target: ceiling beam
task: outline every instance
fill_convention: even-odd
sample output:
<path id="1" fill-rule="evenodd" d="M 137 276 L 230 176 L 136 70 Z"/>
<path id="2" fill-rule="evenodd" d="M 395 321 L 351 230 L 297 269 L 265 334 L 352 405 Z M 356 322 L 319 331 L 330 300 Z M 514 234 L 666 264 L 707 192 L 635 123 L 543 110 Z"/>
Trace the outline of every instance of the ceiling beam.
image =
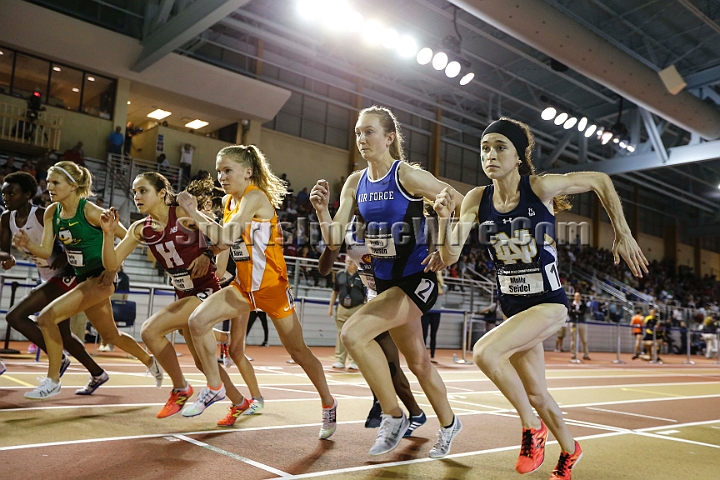
<path id="1" fill-rule="evenodd" d="M 135 72 L 141 72 L 165 56 L 183 45 L 243 5 L 249 2 L 249 0 L 197 0 L 154 31 L 142 42 L 143 50 L 131 69 Z"/>

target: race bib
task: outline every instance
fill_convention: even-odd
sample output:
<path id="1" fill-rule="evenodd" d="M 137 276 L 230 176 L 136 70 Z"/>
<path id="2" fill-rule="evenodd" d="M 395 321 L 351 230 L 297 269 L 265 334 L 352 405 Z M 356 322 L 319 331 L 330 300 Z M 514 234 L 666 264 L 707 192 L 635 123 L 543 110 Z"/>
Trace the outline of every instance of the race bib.
<path id="1" fill-rule="evenodd" d="M 82 251 L 78 250 L 74 250 L 66 249 L 66 252 L 69 264 L 74 267 L 84 267 L 84 259 Z"/>
<path id="2" fill-rule="evenodd" d="M 194 289 L 194 284 L 189 272 L 185 271 L 182 271 L 174 273 L 168 273 L 170 274 L 173 286 L 177 289 L 184 292 L 186 291 L 190 291 Z"/>
<path id="3" fill-rule="evenodd" d="M 237 239 L 230 248 L 231 257 L 233 261 L 237 262 L 250 260 L 250 256 L 247 247 L 245 243 L 242 239 Z"/>
<path id="4" fill-rule="evenodd" d="M 533 295 L 545 293 L 542 271 L 539 266 L 529 265 L 514 265 L 512 266 L 507 266 L 498 269 L 498 279 L 502 293 L 510 295 Z"/>
<path id="5" fill-rule="evenodd" d="M 396 257 L 396 249 L 391 231 L 386 232 L 381 232 L 373 234 L 372 235 L 366 232 L 366 245 L 371 255 L 376 258 L 382 258 L 387 259 Z"/>
<path id="6" fill-rule="evenodd" d="M 375 282 L 375 278 L 373 274 L 370 272 L 361 272 L 360 274 L 363 281 L 363 282 L 368 289 L 375 291 L 377 291 Z"/>

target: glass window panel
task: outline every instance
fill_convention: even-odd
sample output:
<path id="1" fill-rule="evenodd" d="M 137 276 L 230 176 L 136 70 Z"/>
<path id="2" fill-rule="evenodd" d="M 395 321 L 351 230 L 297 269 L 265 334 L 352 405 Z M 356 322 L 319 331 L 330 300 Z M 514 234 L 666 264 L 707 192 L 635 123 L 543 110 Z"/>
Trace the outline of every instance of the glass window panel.
<path id="1" fill-rule="evenodd" d="M 428 154 L 429 150 L 430 137 L 426 135 L 421 134 L 417 132 L 410 132 L 410 151 L 413 152 Z"/>
<path id="2" fill-rule="evenodd" d="M 78 111 L 80 106 L 80 99 L 83 80 L 83 74 L 81 71 L 53 63 L 52 68 L 50 84 L 50 90 L 47 102 L 50 105 L 74 111 Z"/>
<path id="3" fill-rule="evenodd" d="M 342 102 L 346 104 L 351 104 L 351 93 L 337 88 L 330 85 L 328 92 L 328 97 L 335 100 Z"/>
<path id="4" fill-rule="evenodd" d="M 36 88 L 40 89 L 44 100 L 46 99 L 47 91 L 48 74 L 50 67 L 50 62 L 21 54 L 16 53 L 16 63 L 12 94 L 27 99 Z"/>
<path id="5" fill-rule="evenodd" d="M 265 63 L 263 65 L 262 76 L 264 77 L 276 79 L 279 77 L 279 68 L 273 65 L 272 65 Z"/>
<path id="6" fill-rule="evenodd" d="M 350 113 L 347 109 L 330 104 L 327 104 L 327 124 L 334 127 L 343 129 L 347 129 L 349 125 L 350 119 Z"/>
<path id="7" fill-rule="evenodd" d="M 451 163 L 446 163 L 446 172 L 445 176 L 450 179 L 453 180 L 461 181 L 462 173 L 462 169 L 460 165 L 456 165 Z"/>
<path id="8" fill-rule="evenodd" d="M 348 129 L 340 129 L 329 126 L 328 125 L 326 135 L 327 135 L 326 140 L 327 144 L 335 147 L 347 150 L 349 141 L 348 136 Z"/>
<path id="9" fill-rule="evenodd" d="M 327 103 L 310 97 L 305 97 L 303 104 L 303 119 L 324 124 L 326 121 Z"/>
<path id="10" fill-rule="evenodd" d="M 304 88 L 304 83 L 305 77 L 296 73 L 285 70 L 280 70 L 279 80 L 280 80 L 289 84 L 302 88 Z"/>
<path id="11" fill-rule="evenodd" d="M 301 136 L 306 139 L 321 143 L 324 143 L 325 137 L 325 125 L 319 122 L 303 119 L 302 124 L 302 132 Z"/>
<path id="12" fill-rule="evenodd" d="M 301 120 L 299 116 L 288 114 L 282 111 L 277 114 L 275 123 L 277 131 L 300 137 Z"/>
<path id="13" fill-rule="evenodd" d="M 448 144 L 447 147 L 447 151 L 445 159 L 448 162 L 455 164 L 459 166 L 462 164 L 462 149 L 456 145 Z"/>
<path id="14" fill-rule="evenodd" d="M 115 83 L 113 80 L 95 75 L 86 73 L 84 84 L 82 106 L 82 111 L 88 114 L 108 119 L 112 118 L 115 92 Z"/>
<path id="15" fill-rule="evenodd" d="M 474 169 L 467 168 L 463 168 L 462 171 L 462 182 L 469 184 L 474 186 L 477 178 L 477 171 Z"/>
<path id="16" fill-rule="evenodd" d="M 481 169 L 480 158 L 480 154 L 474 151 L 468 150 L 463 150 L 463 167 L 471 169 L 474 171 Z"/>
<path id="17" fill-rule="evenodd" d="M 10 94 L 10 83 L 11 81 L 14 52 L 3 47 L 0 47 L 0 64 L 0 93 L 5 94 Z"/>
<path id="18" fill-rule="evenodd" d="M 299 94 L 292 92 L 290 97 L 286 103 L 282 107 L 281 111 L 293 115 L 300 116 L 302 112 L 302 104 L 303 96 Z"/>

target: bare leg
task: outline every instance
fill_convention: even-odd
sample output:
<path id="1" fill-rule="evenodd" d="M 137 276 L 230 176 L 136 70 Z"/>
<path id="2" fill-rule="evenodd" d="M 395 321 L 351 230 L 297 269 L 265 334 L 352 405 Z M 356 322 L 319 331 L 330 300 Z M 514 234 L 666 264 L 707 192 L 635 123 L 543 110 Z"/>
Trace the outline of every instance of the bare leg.
<path id="1" fill-rule="evenodd" d="M 222 383 L 225 387 L 227 397 L 234 405 L 243 405 L 244 397 L 234 384 L 226 370 L 215 362 Z M 200 371 L 204 373 L 202 364 L 198 360 L 197 352 L 193 343 L 192 337 L 188 334 L 185 338 L 189 349 L 192 356 L 195 361 L 196 366 Z"/>
<path id="2" fill-rule="evenodd" d="M 419 416 L 422 412 L 414 396 L 410 387 L 409 382 L 400 365 L 399 352 L 397 347 L 388 332 L 380 335 L 375 339 L 383 351 L 387 359 L 395 391 L 400 399 L 409 411 L 410 416 Z"/>
<path id="3" fill-rule="evenodd" d="M 230 339 L 231 341 L 228 351 L 229 356 L 237 366 L 239 371 L 253 398 L 258 398 L 262 397 L 258 384 L 254 369 L 252 365 L 247 359 L 245 355 L 245 344 L 247 328 L 249 313 L 232 319 Z"/>

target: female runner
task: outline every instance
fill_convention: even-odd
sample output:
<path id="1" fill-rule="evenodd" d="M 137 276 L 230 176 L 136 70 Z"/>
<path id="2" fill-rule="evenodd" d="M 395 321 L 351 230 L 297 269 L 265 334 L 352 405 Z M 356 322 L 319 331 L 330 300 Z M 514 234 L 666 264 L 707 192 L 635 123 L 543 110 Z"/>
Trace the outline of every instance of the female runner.
<path id="1" fill-rule="evenodd" d="M 609 216 L 615 231 L 613 251 L 616 264 L 622 256 L 635 276 L 641 277 L 648 263 L 632 235 L 625 220 L 619 198 L 609 177 L 604 173 L 580 172 L 563 175 L 536 175 L 531 156 L 534 149 L 534 138 L 527 125 L 509 118 L 502 118 L 487 127 L 481 140 L 483 170 L 492 183 L 486 187 L 475 187 L 462 201 L 460 220 L 453 230 L 450 243 L 444 239 L 449 218 L 459 200 L 455 191 L 449 187 L 436 197 L 435 208 L 440 220 L 440 253 L 444 263 L 454 264 L 474 222 L 479 222 L 481 242 L 485 243 L 495 263 L 501 308 L 507 320 L 484 336 L 474 345 L 473 360 L 495 384 L 517 410 L 523 427 L 521 452 L 515 468 L 520 473 L 531 473 L 543 464 L 548 427 L 558 441 L 562 449 L 559 461 L 551 476 L 552 480 L 570 479 L 573 466 L 581 459 L 582 451 L 564 423 L 561 410 L 548 392 L 545 377 L 543 340 L 555 333 L 566 322 L 568 301 L 560 284 L 554 236 L 555 212 L 570 207 L 563 195 L 596 192 Z M 541 419 L 534 415 L 534 407 Z"/>
<path id="2" fill-rule="evenodd" d="M 224 319 L 246 314 L 252 310 L 261 309 L 272 319 L 282 343 L 295 362 L 302 367 L 318 391 L 322 404 L 322 423 L 319 435 L 321 439 L 328 439 L 336 429 L 336 401 L 330 393 L 321 363 L 304 343 L 301 326 L 297 318 L 282 249 L 282 233 L 278 225 L 275 207 L 279 206 L 286 191 L 284 183 L 273 174 L 264 156 L 255 145 L 224 147 L 217 155 L 216 167 L 220 184 L 227 195 L 224 201 L 224 223 L 221 227 L 214 219 L 198 212 L 196 199 L 185 192 L 178 195 L 178 203 L 191 216 L 197 227 L 217 245 L 228 249 L 237 269 L 236 277 L 231 286 L 214 293 L 194 311 L 189 320 L 190 330 L 209 385 L 201 391 L 196 402 L 184 408 L 195 414 L 199 414 L 224 393 L 217 370 L 209 368 L 215 364 L 215 339 L 211 327 Z"/>
<path id="3" fill-rule="evenodd" d="M 130 227 L 129 232 L 118 245 L 114 248 L 113 236 L 119 222 L 118 214 L 112 207 L 101 215 L 104 237 L 102 257 L 105 268 L 110 271 L 117 269 L 124 259 L 140 244 L 146 244 L 171 278 L 178 300 L 153 315 L 143 323 L 141 334 L 145 344 L 173 381 L 173 389 L 164 408 L 157 414 L 157 418 L 166 418 L 179 413 L 193 393 L 180 368 L 175 349 L 165 336 L 176 330 L 187 330 L 187 322 L 192 311 L 210 295 L 220 289 L 215 267 L 210 259 L 215 257 L 195 231 L 188 233 L 179 227 L 176 219 L 186 214 L 177 204 L 171 185 L 164 176 L 156 172 L 146 172 L 137 176 L 132 187 L 134 201 L 138 211 L 148 217 L 137 221 Z M 218 367 L 232 403 L 227 416 L 218 422 L 218 426 L 232 426 L 239 415 L 250 408 L 250 402 L 236 389 L 223 367 Z M 186 191 L 196 196 L 205 208 L 212 200 L 213 181 L 209 178 L 189 183 Z M 235 359 L 254 397 L 261 397 L 253 368 L 243 356 Z M 190 335 L 185 335 L 186 341 L 194 360 L 197 356 Z M 196 365 L 202 370 L 202 366 L 196 361 Z"/>
<path id="4" fill-rule="evenodd" d="M 387 330 L 403 354 L 438 416 L 441 426 L 436 443 L 430 451 L 430 457 L 439 458 L 447 456 L 454 438 L 461 429 L 461 423 L 451 409 L 443 381 L 431 363 L 422 336 L 420 317 L 434 305 L 438 290 L 436 275 L 426 263 L 428 255 L 423 208 L 423 198 L 434 199 L 447 185 L 428 172 L 410 165 L 402 159 L 401 133 L 396 119 L 388 108 L 374 106 L 361 111 L 355 128 L 356 142 L 362 156 L 368 163 L 368 168 L 350 175 L 343 187 L 338 210 L 333 220 L 328 210 L 329 184 L 324 180 L 318 181 L 311 193 L 311 201 L 317 212 L 324 240 L 331 250 L 340 248 L 356 204 L 367 225 L 365 240 L 370 250 L 378 296 L 359 309 L 344 325 L 341 338 L 379 401 L 383 412 L 382 420 L 375 444 L 370 449 L 371 456 L 383 454 L 395 449 L 411 423 L 398 404 L 389 367 L 381 348 L 374 339 Z"/>
<path id="5" fill-rule="evenodd" d="M 45 343 L 41 329 L 30 317 L 56 299 L 76 286 L 75 274 L 68 264 L 61 246 L 56 242 L 53 254 L 47 261 L 33 256 L 31 260 L 36 264 L 42 284 L 32 289 L 30 293 L 8 311 L 6 318 L 8 324 L 22 334 L 40 349 L 46 351 Z M 45 209 L 32 204 L 30 200 L 37 192 L 37 182 L 33 176 L 24 172 L 15 172 L 5 176 L 2 191 L 3 202 L 7 209 L 0 217 L 0 244 L 2 268 L 7 270 L 16 264 L 16 260 L 10 253 L 12 238 L 22 228 L 34 243 L 40 243 L 42 239 Z M 83 341 L 71 332 L 69 319 L 58 324 L 62 338 L 63 347 L 89 371 L 90 379 L 87 385 L 74 393 L 80 395 L 90 395 L 101 385 L 109 380 L 109 376 L 92 358 L 86 350 Z M 60 371 L 61 377 L 70 365 L 70 358 L 63 353 Z"/>
<path id="6" fill-rule="evenodd" d="M 54 242 L 56 237 L 64 244 L 69 264 L 73 266 L 78 285 L 45 307 L 37 317 L 44 336 L 49 360 L 48 375 L 37 388 L 25 394 L 28 399 L 45 399 L 59 394 L 61 386 L 59 376 L 62 360 L 62 337 L 57 324 L 83 310 L 91 323 L 106 342 L 116 345 L 145 364 L 159 387 L 162 383 L 163 374 L 157 361 L 145 352 L 131 336 L 118 330 L 115 324 L 109 297 L 114 291 L 113 280 L 116 272 L 105 270 L 102 263 L 102 250 L 103 234 L 100 228 L 102 209 L 86 200 L 91 193 L 92 177 L 87 169 L 69 161 L 61 161 L 48 169 L 48 190 L 54 203 L 45 210 L 42 241 L 39 245 L 32 242 L 27 232 L 22 229 L 14 236 L 14 243 L 18 248 L 27 250 L 34 256 L 46 259 L 52 255 Z M 119 223 L 114 235 L 119 238 L 123 238 L 127 230 Z"/>

